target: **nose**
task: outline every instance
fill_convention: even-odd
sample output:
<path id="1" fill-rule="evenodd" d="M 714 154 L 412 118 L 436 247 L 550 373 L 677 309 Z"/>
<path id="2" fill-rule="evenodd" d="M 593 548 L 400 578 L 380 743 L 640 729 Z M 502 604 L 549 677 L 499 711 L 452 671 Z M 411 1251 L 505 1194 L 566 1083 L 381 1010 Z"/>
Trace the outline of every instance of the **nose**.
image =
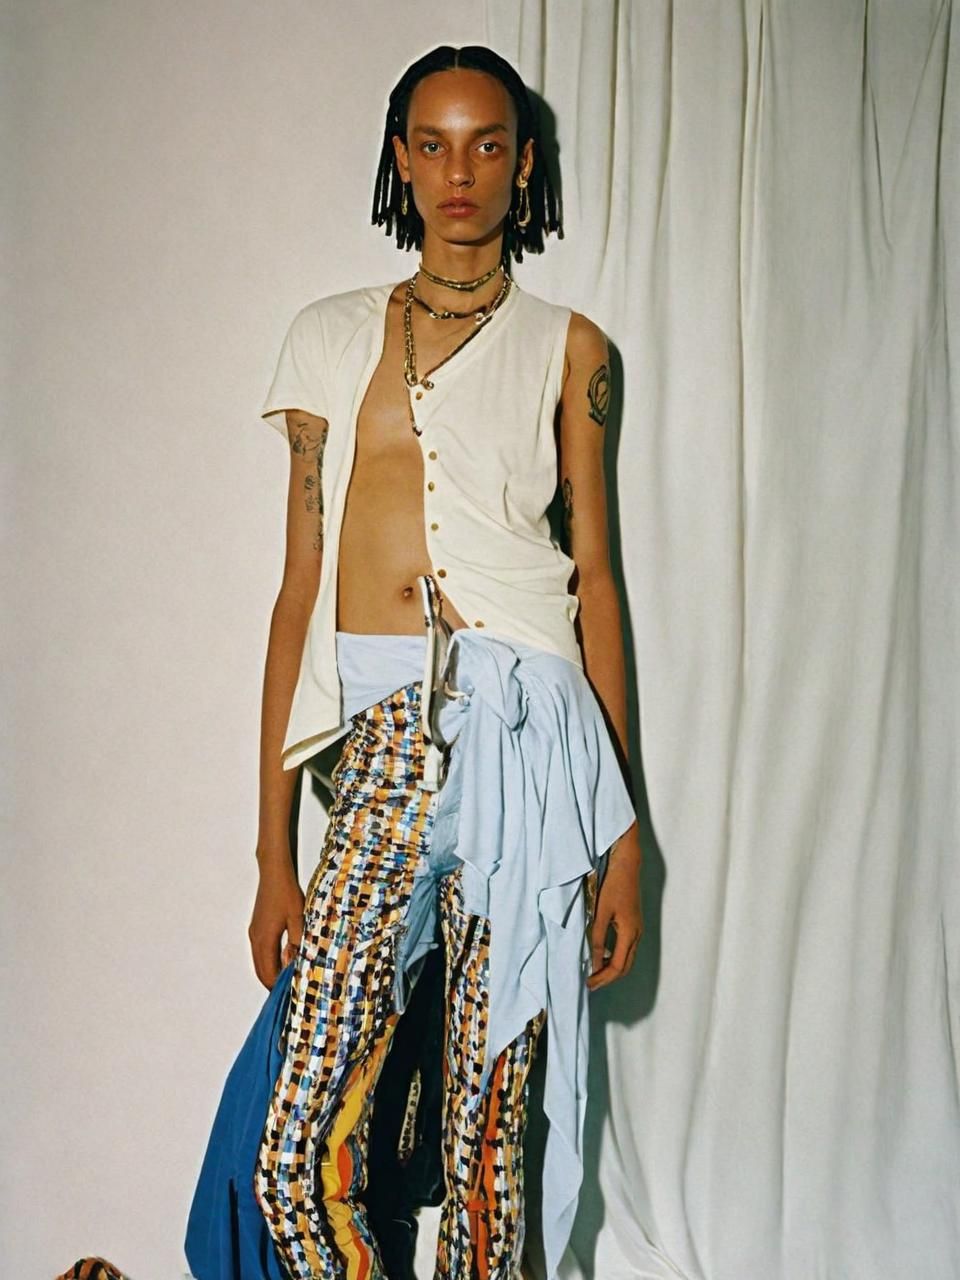
<path id="1" fill-rule="evenodd" d="M 475 180 L 471 164 L 467 153 L 451 150 L 447 164 L 446 181 L 448 185 L 455 187 L 471 187 Z"/>

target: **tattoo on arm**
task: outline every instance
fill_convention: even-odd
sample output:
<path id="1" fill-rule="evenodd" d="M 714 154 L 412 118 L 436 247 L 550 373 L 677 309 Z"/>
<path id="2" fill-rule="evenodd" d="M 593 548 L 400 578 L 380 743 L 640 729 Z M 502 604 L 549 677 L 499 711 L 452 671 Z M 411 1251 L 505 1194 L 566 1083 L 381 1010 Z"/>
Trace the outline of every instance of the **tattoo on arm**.
<path id="1" fill-rule="evenodd" d="M 570 479 L 565 477 L 562 483 L 563 525 L 569 547 L 572 542 L 573 500 L 573 488 Z"/>
<path id="2" fill-rule="evenodd" d="M 317 513 L 317 526 L 313 546 L 315 551 L 322 552 L 323 544 L 323 520 L 322 463 L 328 428 L 324 427 L 319 438 L 312 434 L 306 424 L 299 424 L 296 433 L 291 441 L 292 451 L 305 457 L 314 453 L 314 471 L 306 476 L 304 482 L 304 499 L 306 511 Z"/>
<path id="3" fill-rule="evenodd" d="M 609 366 L 603 362 L 591 376 L 587 391 L 589 406 L 589 417 L 603 428 L 606 422 L 609 400 Z"/>

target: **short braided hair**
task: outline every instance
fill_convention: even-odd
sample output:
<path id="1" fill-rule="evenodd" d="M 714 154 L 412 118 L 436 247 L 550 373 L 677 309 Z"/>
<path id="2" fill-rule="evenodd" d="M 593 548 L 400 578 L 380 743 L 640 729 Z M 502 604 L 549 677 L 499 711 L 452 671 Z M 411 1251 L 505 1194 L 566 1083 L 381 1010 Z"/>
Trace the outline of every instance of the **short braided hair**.
<path id="1" fill-rule="evenodd" d="M 372 224 L 385 227 L 385 234 L 395 236 L 399 249 L 421 248 L 425 225 L 413 201 L 408 199 L 407 213 L 401 211 L 403 189 L 392 141 L 394 134 L 406 140 L 408 107 L 414 88 L 423 78 L 437 71 L 461 68 L 486 72 L 502 83 L 516 107 L 518 153 L 529 138 L 533 140 L 535 157 L 527 188 L 531 218 L 525 228 L 516 224 L 521 193 L 514 183 L 511 203 L 504 225 L 502 262 L 506 268 L 512 258 L 520 263 L 524 252 L 543 253 L 545 235 L 554 232 L 563 237 L 562 219 L 556 192 L 545 165 L 538 112 L 519 74 L 504 58 L 485 46 L 438 46 L 409 66 L 390 94 L 373 201 Z"/>

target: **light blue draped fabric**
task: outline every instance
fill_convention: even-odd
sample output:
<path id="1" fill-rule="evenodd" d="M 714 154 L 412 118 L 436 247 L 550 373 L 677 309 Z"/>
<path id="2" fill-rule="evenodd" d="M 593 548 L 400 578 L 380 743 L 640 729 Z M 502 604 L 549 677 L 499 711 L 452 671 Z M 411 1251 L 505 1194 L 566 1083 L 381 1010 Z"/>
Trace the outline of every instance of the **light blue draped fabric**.
<path id="1" fill-rule="evenodd" d="M 420 680 L 423 674 L 425 640 L 422 634 L 409 635 L 369 634 L 338 631 L 336 635 L 337 664 L 342 688 L 342 731 L 346 733 L 351 717 L 385 698 L 406 684 Z"/>
<path id="2" fill-rule="evenodd" d="M 553 1280 L 572 1228 L 582 1176 L 582 1139 L 587 1087 L 588 1045 L 587 974 L 590 962 L 584 877 L 595 868 L 601 872 L 609 846 L 634 822 L 635 814 L 600 706 L 582 670 L 566 659 L 502 637 L 458 629 L 448 651 L 455 686 L 465 696 L 443 700 L 438 719 L 444 738 L 453 742 L 447 775 L 439 793 L 427 871 L 416 880 L 399 969 L 407 969 L 433 939 L 437 878 L 462 861 L 465 907 L 490 919 L 489 1004 L 484 1085 L 498 1055 L 542 1008 L 547 1009 L 547 1048 L 543 1106 L 549 1122 L 543 1166 L 543 1242 L 549 1280 Z"/>

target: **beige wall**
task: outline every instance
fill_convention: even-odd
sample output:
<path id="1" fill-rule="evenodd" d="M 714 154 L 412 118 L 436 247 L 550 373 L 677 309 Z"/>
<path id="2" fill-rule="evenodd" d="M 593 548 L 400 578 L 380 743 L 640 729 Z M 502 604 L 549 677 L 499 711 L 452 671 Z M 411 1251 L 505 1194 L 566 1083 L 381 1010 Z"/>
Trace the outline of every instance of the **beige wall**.
<path id="1" fill-rule="evenodd" d="M 104 1253 L 141 1280 L 169 1280 L 184 1273 L 181 1246 L 189 1200 L 223 1077 L 261 1000 L 244 936 L 255 888 L 256 780 L 260 681 L 269 614 L 281 567 L 286 458 L 280 439 L 256 414 L 292 312 L 321 293 L 402 276 L 409 264 L 368 220 L 386 94 L 403 67 L 435 43 L 484 40 L 482 6 L 457 0 L 416 3 L 148 3 L 144 0 L 23 0 L 3 21 L 7 84 L 4 226 L 13 228 L 11 281 L 5 324 L 6 514 L 6 720 L 4 922 L 5 1120 L 2 1273 L 24 1280 L 47 1279 L 85 1252 Z"/>

